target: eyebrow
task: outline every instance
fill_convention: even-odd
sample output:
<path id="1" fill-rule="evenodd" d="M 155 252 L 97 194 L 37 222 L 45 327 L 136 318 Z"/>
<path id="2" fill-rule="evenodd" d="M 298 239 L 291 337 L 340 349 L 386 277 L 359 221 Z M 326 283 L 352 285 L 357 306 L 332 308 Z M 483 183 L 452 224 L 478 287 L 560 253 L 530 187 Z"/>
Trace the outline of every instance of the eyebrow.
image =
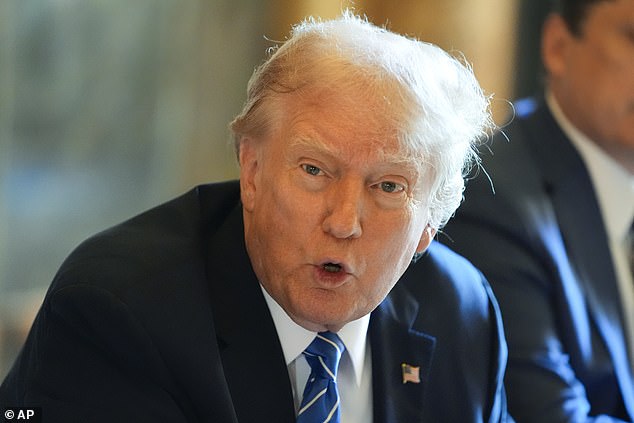
<path id="1" fill-rule="evenodd" d="M 315 137 L 307 137 L 303 136 L 301 137 L 294 137 L 290 143 L 289 146 L 290 149 L 305 149 L 312 150 L 319 153 L 325 153 L 332 156 L 337 156 L 333 149 L 317 138 Z"/>

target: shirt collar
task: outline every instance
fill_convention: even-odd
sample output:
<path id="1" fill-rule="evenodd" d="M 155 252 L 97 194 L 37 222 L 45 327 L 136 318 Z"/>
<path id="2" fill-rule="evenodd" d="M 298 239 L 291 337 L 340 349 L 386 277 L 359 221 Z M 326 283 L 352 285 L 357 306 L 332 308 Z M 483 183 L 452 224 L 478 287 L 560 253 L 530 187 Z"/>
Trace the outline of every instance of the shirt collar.
<path id="1" fill-rule="evenodd" d="M 551 92 L 547 90 L 546 101 L 555 119 L 559 125 L 578 151 L 586 165 L 596 193 L 608 234 L 611 239 L 620 241 L 627 237 L 634 215 L 634 175 L 632 175 L 595 143 L 579 130 L 568 120 Z"/>
<path id="2" fill-rule="evenodd" d="M 316 336 L 316 332 L 309 331 L 294 322 L 277 302 L 268 293 L 260 284 L 262 291 L 275 325 L 282 348 L 287 366 L 299 357 Z M 370 313 L 359 319 L 348 323 L 337 333 L 345 345 L 353 366 L 357 386 L 361 381 L 365 357 L 367 331 L 369 325 Z"/>

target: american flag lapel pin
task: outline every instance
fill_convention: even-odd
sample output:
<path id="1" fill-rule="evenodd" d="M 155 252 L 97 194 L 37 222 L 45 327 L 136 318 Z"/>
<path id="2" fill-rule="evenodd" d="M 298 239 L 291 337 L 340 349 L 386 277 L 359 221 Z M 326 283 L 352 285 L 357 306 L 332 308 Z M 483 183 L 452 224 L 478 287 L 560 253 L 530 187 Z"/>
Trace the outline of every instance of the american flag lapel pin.
<path id="1" fill-rule="evenodd" d="M 420 367 L 411 365 L 406 363 L 401 363 L 402 373 L 402 380 L 404 384 L 408 382 L 415 383 L 420 383 Z"/>

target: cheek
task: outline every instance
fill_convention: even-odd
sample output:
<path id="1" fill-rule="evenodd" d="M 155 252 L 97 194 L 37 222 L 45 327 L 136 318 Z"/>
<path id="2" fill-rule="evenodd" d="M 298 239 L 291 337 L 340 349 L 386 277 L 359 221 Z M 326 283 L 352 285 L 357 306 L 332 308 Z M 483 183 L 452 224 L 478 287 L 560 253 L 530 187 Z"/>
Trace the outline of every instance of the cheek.
<path id="1" fill-rule="evenodd" d="M 317 221 L 318 210 L 319 206 L 317 201 L 294 187 L 287 181 L 282 180 L 274 185 L 268 185 L 261 191 L 257 202 L 255 213 L 260 233 L 269 239 L 267 244 L 281 244 L 289 252 L 293 244 L 303 244 L 308 235 L 310 229 L 314 228 Z"/>
<path id="2" fill-rule="evenodd" d="M 621 43 L 606 43 L 606 45 L 599 46 L 592 50 L 590 55 L 585 57 L 585 61 L 582 65 L 587 71 L 583 76 L 585 82 L 590 89 L 594 90 L 598 101 L 605 100 L 605 107 L 614 102 L 621 103 L 619 99 L 631 101 L 634 94 L 634 80 L 633 76 L 634 62 L 634 55 L 633 48 L 629 46 L 626 50 Z"/>
<path id="3" fill-rule="evenodd" d="M 427 222 L 426 215 L 417 210 L 413 213 L 409 210 L 401 212 L 400 216 L 395 216 L 384 219 L 380 229 L 381 235 L 374 236 L 377 241 L 374 246 L 378 249 L 378 255 L 382 255 L 383 260 L 378 260 L 381 266 L 385 266 L 386 261 L 400 271 L 404 271 L 409 264 L 415 253 Z"/>

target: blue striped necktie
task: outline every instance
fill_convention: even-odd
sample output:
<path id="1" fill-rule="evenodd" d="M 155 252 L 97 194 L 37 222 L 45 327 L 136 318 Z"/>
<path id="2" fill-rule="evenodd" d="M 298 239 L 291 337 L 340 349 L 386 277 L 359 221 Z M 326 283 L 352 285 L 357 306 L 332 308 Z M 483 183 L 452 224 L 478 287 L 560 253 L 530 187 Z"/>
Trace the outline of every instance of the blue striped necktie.
<path id="1" fill-rule="evenodd" d="M 311 368 L 311 372 L 304 391 L 302 401 L 298 412 L 297 423 L 340 423 L 340 417 L 339 396 L 336 383 L 336 378 L 339 361 L 345 348 L 344 344 L 336 334 L 331 332 L 320 332 L 303 353 Z"/>

